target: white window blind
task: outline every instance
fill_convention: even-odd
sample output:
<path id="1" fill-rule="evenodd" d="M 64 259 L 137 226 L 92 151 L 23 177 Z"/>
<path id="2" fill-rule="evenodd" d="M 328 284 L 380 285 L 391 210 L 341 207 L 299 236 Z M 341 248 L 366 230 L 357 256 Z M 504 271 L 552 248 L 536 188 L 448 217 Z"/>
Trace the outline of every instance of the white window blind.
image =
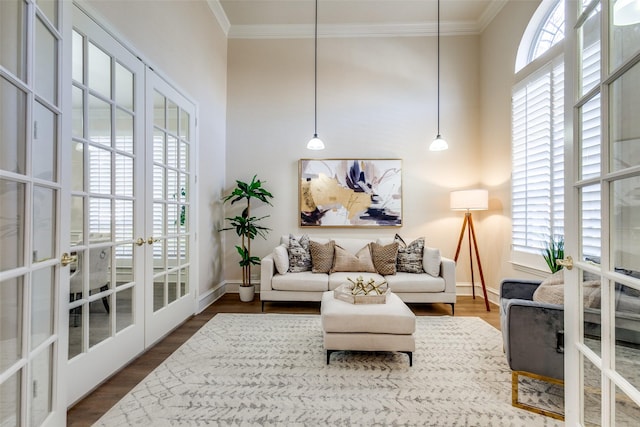
<path id="1" fill-rule="evenodd" d="M 512 184 L 512 249 L 527 252 L 538 252 L 545 247 L 551 235 L 563 235 L 564 203 L 564 175 L 563 156 L 564 134 L 564 104 L 563 100 L 564 80 L 564 65 L 561 59 L 542 67 L 539 72 L 526 78 L 515 87 L 512 96 L 512 135 L 513 161 Z"/>

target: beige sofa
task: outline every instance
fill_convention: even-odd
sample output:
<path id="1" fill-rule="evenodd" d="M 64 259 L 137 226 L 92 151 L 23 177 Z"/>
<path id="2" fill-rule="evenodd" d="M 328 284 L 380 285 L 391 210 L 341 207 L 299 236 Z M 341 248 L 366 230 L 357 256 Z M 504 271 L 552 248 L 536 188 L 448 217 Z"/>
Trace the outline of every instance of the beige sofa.
<path id="1" fill-rule="evenodd" d="M 261 260 L 260 294 L 263 310 L 265 301 L 321 301 L 323 293 L 336 288 L 351 278 L 361 276 L 366 280 L 373 279 L 378 283 L 385 280 L 391 291 L 399 296 L 404 302 L 413 303 L 445 303 L 451 305 L 453 315 L 456 296 L 455 261 L 440 256 L 439 251 L 435 250 L 437 254 L 436 264 L 434 267 L 434 249 L 429 250 L 430 255 L 429 260 L 424 259 L 425 269 L 419 273 L 397 272 L 392 275 L 383 275 L 373 272 L 343 272 L 315 273 L 311 271 L 295 272 L 286 271 L 281 273 L 277 269 L 274 257 L 279 257 L 276 253 L 277 248 Z M 382 239 L 348 238 L 336 238 L 332 239 L 309 236 L 311 240 L 321 243 L 326 243 L 332 240 L 339 246 L 351 254 L 355 254 L 368 244 L 374 242 L 381 244 L 388 244 L 393 242 L 393 237 Z M 282 236 L 280 248 L 287 247 L 289 236 Z M 436 275 L 429 274 L 424 271 L 430 271 Z M 432 263 L 429 267 L 426 262 Z"/>

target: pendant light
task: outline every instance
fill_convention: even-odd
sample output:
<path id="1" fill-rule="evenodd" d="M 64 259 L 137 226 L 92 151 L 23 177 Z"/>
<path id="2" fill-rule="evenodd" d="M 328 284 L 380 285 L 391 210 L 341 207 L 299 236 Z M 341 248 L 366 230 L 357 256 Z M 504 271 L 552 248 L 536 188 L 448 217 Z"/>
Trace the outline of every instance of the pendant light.
<path id="1" fill-rule="evenodd" d="M 314 39 L 315 43 L 314 48 L 314 133 L 313 138 L 309 141 L 307 145 L 307 149 L 314 150 L 322 150 L 325 148 L 324 144 L 321 139 L 318 138 L 317 129 L 317 53 L 318 31 L 318 0 L 315 0 L 315 34 Z"/>
<path id="2" fill-rule="evenodd" d="M 437 5 L 437 134 L 436 138 L 432 141 L 429 147 L 429 151 L 442 151 L 448 149 L 448 145 L 445 139 L 443 139 L 440 133 L 440 0 L 438 0 Z"/>

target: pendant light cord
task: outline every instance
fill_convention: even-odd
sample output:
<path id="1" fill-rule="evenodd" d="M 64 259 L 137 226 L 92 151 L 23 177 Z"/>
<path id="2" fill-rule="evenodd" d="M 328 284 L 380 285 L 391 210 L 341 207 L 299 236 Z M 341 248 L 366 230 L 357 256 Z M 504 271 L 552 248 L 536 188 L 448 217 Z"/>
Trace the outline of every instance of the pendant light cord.
<path id="1" fill-rule="evenodd" d="M 437 5 L 437 137 L 440 137 L 440 0 L 438 0 Z"/>
<path id="2" fill-rule="evenodd" d="M 315 42 L 314 49 L 314 137 L 317 137 L 317 54 L 318 32 L 318 0 L 315 0 L 315 31 L 314 38 Z"/>

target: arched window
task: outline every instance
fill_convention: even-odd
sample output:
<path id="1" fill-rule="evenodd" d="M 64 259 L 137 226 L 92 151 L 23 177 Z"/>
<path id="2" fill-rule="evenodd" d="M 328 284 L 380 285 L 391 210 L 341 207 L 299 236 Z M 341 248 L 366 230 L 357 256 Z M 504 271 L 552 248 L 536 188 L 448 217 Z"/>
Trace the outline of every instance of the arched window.
<path id="1" fill-rule="evenodd" d="M 542 259 L 540 252 L 549 242 L 552 237 L 557 238 L 564 235 L 564 167 L 563 157 L 564 137 L 564 0 L 544 0 L 532 18 L 523 36 L 516 60 L 516 82 L 512 92 L 512 259 L 516 264 L 541 265 Z"/>

